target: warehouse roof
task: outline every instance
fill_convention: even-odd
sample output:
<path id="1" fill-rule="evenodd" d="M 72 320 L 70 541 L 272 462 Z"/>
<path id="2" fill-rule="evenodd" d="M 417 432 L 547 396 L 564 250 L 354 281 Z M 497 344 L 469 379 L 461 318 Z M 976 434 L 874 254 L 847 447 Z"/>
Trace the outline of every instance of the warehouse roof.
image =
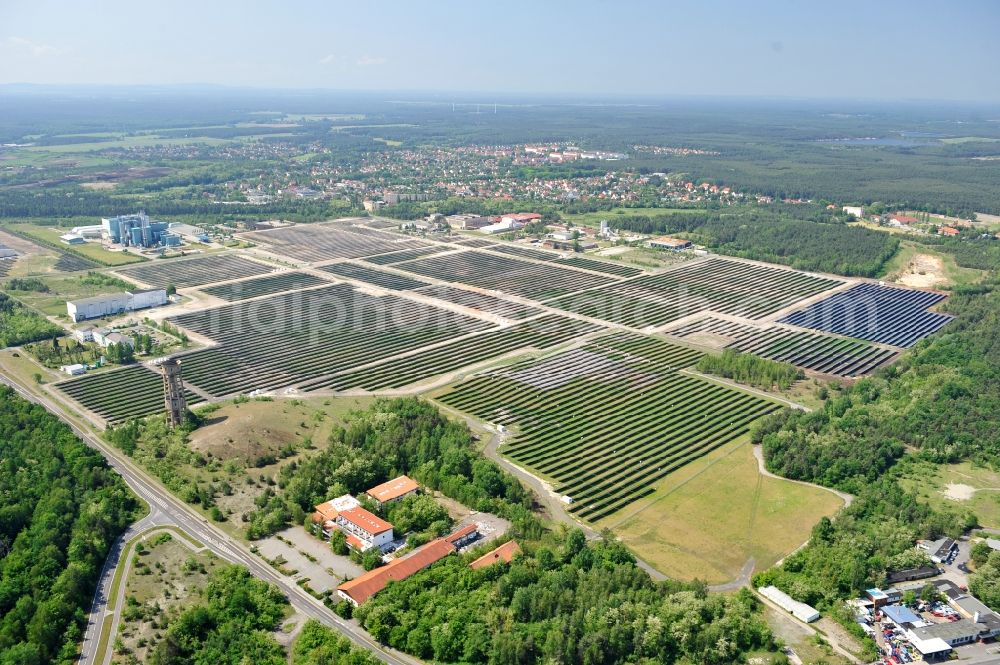
<path id="1" fill-rule="evenodd" d="M 468 565 L 473 569 L 479 569 L 491 566 L 502 561 L 508 563 L 512 561 L 515 555 L 522 551 L 516 541 L 509 541 L 473 561 Z"/>
<path id="2" fill-rule="evenodd" d="M 427 567 L 450 554 L 455 552 L 454 546 L 442 539 L 436 539 L 416 550 L 407 557 L 395 560 L 383 567 L 377 568 L 338 586 L 338 591 L 346 595 L 357 604 L 361 604 L 380 591 L 391 581 L 400 581 Z"/>
<path id="3" fill-rule="evenodd" d="M 369 489 L 366 493 L 380 503 L 388 502 L 399 498 L 417 490 L 419 487 L 417 483 L 405 475 L 403 475 Z"/>
<path id="4" fill-rule="evenodd" d="M 900 625 L 907 623 L 914 623 L 920 621 L 920 617 L 908 608 L 904 606 L 896 605 L 888 605 L 882 608 L 882 612 L 890 619 L 897 624 Z"/>

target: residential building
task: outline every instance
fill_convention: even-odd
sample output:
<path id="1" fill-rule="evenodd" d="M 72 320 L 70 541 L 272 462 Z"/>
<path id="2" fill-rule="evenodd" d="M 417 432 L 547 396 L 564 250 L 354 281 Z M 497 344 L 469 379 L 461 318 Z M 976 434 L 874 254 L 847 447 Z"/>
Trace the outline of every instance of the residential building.
<path id="1" fill-rule="evenodd" d="M 894 226 L 900 227 L 904 227 L 920 223 L 920 220 L 914 217 L 902 214 L 903 213 L 894 213 L 889 216 L 889 223 Z"/>
<path id="2" fill-rule="evenodd" d="M 954 227 L 950 226 L 940 226 L 937 231 L 938 235 L 952 237 L 960 235 L 960 230 Z"/>
<path id="3" fill-rule="evenodd" d="M 469 564 L 470 568 L 475 569 L 485 568 L 501 562 L 510 563 L 516 555 L 521 553 L 521 549 L 515 541 L 509 541 L 496 548 L 476 559 Z"/>
<path id="4" fill-rule="evenodd" d="M 315 511 L 311 517 L 315 527 L 321 529 L 327 536 L 336 526 L 336 520 L 340 512 L 353 508 L 360 507 L 360 502 L 350 494 L 346 494 L 315 506 Z"/>
<path id="5" fill-rule="evenodd" d="M 864 212 L 864 208 L 861 206 L 843 206 L 842 211 L 847 214 L 852 215 L 856 218 L 859 219 L 863 218 Z"/>
<path id="6" fill-rule="evenodd" d="M 373 547 L 381 547 L 390 543 L 393 539 L 393 526 L 364 508 L 359 506 L 340 511 L 335 519 L 336 526 L 345 532 L 349 545 L 361 551 L 365 551 Z"/>
<path id="7" fill-rule="evenodd" d="M 380 508 L 393 502 L 401 499 L 409 495 L 417 493 L 419 486 L 415 481 L 404 475 L 402 475 L 367 490 L 366 494 L 372 498 Z"/>
<path id="8" fill-rule="evenodd" d="M 662 237 L 649 239 L 648 244 L 650 248 L 677 251 L 692 247 L 692 241 L 669 237 Z"/>
<path id="9" fill-rule="evenodd" d="M 73 335 L 78 341 L 83 342 L 93 342 L 94 340 L 93 334 L 94 330 L 93 327 L 87 326 L 74 331 Z"/>
<path id="10" fill-rule="evenodd" d="M 113 330 L 109 328 L 101 328 L 92 331 L 92 340 L 104 349 L 113 344 L 125 344 L 134 348 L 134 341 L 129 337 Z"/>

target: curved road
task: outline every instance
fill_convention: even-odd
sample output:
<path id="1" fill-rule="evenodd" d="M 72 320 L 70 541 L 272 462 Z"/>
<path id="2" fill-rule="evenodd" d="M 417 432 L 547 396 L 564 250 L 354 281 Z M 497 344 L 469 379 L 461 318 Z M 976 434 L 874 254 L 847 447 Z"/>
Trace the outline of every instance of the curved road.
<path id="1" fill-rule="evenodd" d="M 300 614 L 341 632 L 357 645 L 372 652 L 383 661 L 392 665 L 413 665 L 422 661 L 383 646 L 376 642 L 355 622 L 342 619 L 323 604 L 251 552 L 245 544 L 235 540 L 210 523 L 192 508 L 175 497 L 156 480 L 67 415 L 58 405 L 46 397 L 29 390 L 8 376 L 0 376 L 0 381 L 8 385 L 24 398 L 41 405 L 69 426 L 79 438 L 102 454 L 136 494 L 149 504 L 151 519 L 166 517 L 175 525 L 223 559 L 247 567 L 253 575 L 278 587 L 288 598 L 291 604 Z M 106 604 L 110 581 L 106 579 L 113 574 L 124 540 L 118 540 L 112 550 L 113 557 L 109 556 L 95 597 L 103 608 Z M 85 640 L 80 662 L 92 665 L 97 642 L 93 635 L 95 617 L 93 612 L 87 630 L 90 640 Z M 103 610 L 99 610 L 98 620 L 102 622 Z"/>

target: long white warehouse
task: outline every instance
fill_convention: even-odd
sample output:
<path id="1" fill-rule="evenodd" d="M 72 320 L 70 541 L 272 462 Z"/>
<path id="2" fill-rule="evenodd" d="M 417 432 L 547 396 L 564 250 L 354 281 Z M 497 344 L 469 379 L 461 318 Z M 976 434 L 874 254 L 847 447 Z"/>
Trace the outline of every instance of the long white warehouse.
<path id="1" fill-rule="evenodd" d="M 164 305 L 168 302 L 165 288 L 127 291 L 119 293 L 106 294 L 78 300 L 66 302 L 68 316 L 74 323 L 90 319 L 122 314 L 131 311 Z"/>
<path id="2" fill-rule="evenodd" d="M 758 589 L 759 593 L 773 602 L 783 609 L 787 611 L 800 620 L 806 623 L 810 623 L 820 618 L 820 613 L 809 605 L 795 600 L 775 586 L 766 586 Z"/>

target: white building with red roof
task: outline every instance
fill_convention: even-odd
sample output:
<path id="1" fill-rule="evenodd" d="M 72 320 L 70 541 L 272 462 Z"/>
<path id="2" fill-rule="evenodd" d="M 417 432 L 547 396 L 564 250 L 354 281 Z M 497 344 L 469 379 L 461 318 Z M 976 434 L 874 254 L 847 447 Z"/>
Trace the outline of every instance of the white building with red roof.
<path id="1" fill-rule="evenodd" d="M 394 538 L 392 525 L 364 508 L 359 506 L 340 511 L 336 518 L 336 526 L 345 533 L 349 545 L 361 551 L 365 551 L 372 547 L 382 547 L 389 544 Z"/>
<path id="2" fill-rule="evenodd" d="M 402 475 L 367 490 L 366 494 L 374 500 L 380 509 L 384 506 L 398 500 L 415 493 L 419 490 L 419 485 L 413 480 L 407 476 Z"/>

